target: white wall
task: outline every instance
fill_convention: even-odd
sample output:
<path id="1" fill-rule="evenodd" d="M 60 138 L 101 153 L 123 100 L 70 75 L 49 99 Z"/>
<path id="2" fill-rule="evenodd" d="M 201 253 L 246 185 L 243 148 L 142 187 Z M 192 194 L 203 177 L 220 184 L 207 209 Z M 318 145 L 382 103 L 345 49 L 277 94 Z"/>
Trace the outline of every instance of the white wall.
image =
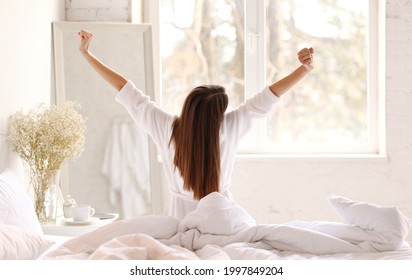
<path id="1" fill-rule="evenodd" d="M 132 1 L 136 0 L 66 0 L 66 21 L 103 21 L 130 22 L 131 13 L 129 7 Z"/>
<path id="2" fill-rule="evenodd" d="M 23 175 L 21 162 L 14 154 L 10 153 L 5 140 L 5 134 L 7 130 L 7 118 L 19 109 L 28 110 L 38 103 L 42 102 L 49 104 L 54 93 L 54 85 L 52 49 L 52 21 L 64 20 L 64 0 L 44 0 L 40 1 L 22 0 L 0 0 L 0 32 L 1 36 L 0 55 L 0 171 L 9 166 L 18 174 Z"/>

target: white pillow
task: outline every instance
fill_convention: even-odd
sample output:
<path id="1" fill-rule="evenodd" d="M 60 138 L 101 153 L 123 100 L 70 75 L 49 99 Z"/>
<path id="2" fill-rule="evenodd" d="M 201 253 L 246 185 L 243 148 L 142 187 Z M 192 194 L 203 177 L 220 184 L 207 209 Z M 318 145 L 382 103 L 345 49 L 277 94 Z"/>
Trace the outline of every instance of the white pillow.
<path id="1" fill-rule="evenodd" d="M 36 259 L 55 243 L 54 241 L 46 239 L 44 235 L 40 235 L 15 226 L 10 225 L 0 224 L 0 260 L 32 260 Z"/>
<path id="2" fill-rule="evenodd" d="M 333 195 L 327 198 L 334 210 L 348 223 L 365 229 L 380 232 L 392 232 L 397 233 L 400 237 L 405 238 L 408 234 L 411 228 L 412 223 L 410 219 L 403 214 L 397 207 L 393 206 L 386 207 L 364 202 L 356 201 L 340 196 Z"/>
<path id="3" fill-rule="evenodd" d="M 41 234 L 42 230 L 36 214 L 35 213 L 33 203 L 25 190 L 23 185 L 19 179 L 10 169 L 6 169 L 3 173 L 0 174 L 0 224 L 3 223 L 9 225 L 14 225 L 30 231 L 34 233 Z"/>

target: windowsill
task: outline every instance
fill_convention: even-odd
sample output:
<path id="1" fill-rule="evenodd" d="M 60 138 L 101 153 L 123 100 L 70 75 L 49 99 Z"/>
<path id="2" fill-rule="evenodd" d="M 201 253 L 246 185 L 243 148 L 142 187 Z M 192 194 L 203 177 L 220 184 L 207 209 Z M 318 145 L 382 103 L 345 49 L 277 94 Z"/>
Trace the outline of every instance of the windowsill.
<path id="1" fill-rule="evenodd" d="M 326 161 L 335 160 L 344 161 L 356 161 L 360 160 L 385 161 L 389 160 L 386 154 L 254 154 L 238 153 L 235 157 L 236 162 L 268 161 L 281 160 L 313 160 L 320 161 L 318 160 Z"/>

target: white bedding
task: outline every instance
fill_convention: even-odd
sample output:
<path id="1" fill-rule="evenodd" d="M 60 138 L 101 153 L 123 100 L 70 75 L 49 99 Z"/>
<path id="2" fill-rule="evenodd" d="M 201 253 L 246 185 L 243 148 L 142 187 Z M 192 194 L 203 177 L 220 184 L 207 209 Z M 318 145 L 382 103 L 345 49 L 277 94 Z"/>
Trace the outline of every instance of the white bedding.
<path id="1" fill-rule="evenodd" d="M 200 201 L 198 208 L 181 220 L 166 216 L 144 216 L 128 220 L 122 220 L 69 240 L 41 257 L 41 259 L 149 259 L 153 260 L 160 259 L 211 259 L 254 260 L 277 259 L 412 259 L 412 250 L 405 240 L 411 228 L 411 220 L 403 215 L 397 207 L 384 207 L 335 196 L 329 198 L 332 207 L 347 223 L 316 221 L 307 222 L 295 221 L 284 224 L 256 224 L 252 217 L 242 208 L 218 193 L 213 193 Z"/>

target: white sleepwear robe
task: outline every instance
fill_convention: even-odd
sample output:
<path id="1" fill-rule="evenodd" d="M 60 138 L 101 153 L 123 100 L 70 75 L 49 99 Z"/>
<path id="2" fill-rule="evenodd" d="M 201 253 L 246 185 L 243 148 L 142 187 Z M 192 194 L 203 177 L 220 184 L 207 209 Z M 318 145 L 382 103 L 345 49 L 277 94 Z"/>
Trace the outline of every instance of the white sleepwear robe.
<path id="1" fill-rule="evenodd" d="M 178 218 L 182 218 L 189 212 L 196 209 L 198 201 L 193 198 L 193 192 L 184 190 L 182 178 L 178 170 L 173 167 L 174 149 L 173 143 L 169 146 L 172 130 L 172 123 L 176 117 L 164 111 L 160 108 L 146 95 L 141 91 L 137 89 L 131 81 L 129 80 L 116 96 L 116 100 L 125 107 L 135 122 L 139 124 L 153 139 L 163 160 L 163 165 L 171 194 L 171 204 L 170 215 Z M 231 176 L 236 149 L 240 140 L 250 128 L 254 118 L 263 117 L 270 111 L 279 98 L 270 91 L 269 87 L 265 87 L 262 91 L 250 98 L 236 109 L 225 114 L 220 130 L 220 146 L 221 168 L 219 192 L 230 199 L 233 199 L 229 190 L 231 182 Z"/>

